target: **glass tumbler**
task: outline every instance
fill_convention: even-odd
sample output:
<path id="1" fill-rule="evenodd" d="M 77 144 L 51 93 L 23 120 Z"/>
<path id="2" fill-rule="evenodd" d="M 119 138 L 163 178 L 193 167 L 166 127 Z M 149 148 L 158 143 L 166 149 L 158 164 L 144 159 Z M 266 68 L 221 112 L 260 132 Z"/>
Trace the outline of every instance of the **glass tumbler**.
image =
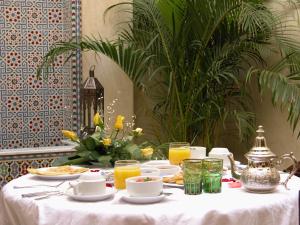
<path id="1" fill-rule="evenodd" d="M 119 160 L 115 162 L 114 173 L 114 185 L 116 189 L 124 189 L 126 188 L 126 184 L 125 182 L 126 178 L 137 176 L 140 176 L 141 174 L 140 164 L 139 161 L 135 160 Z"/>
<path id="2" fill-rule="evenodd" d="M 169 160 L 170 164 L 175 165 L 181 165 L 182 161 L 185 159 L 189 159 L 191 155 L 190 144 L 186 142 L 173 142 L 169 144 Z"/>
<path id="3" fill-rule="evenodd" d="M 207 158 L 203 160 L 203 166 L 202 164 L 203 172 L 203 191 L 207 193 L 217 193 L 221 192 L 222 182 L 223 164 L 223 160 L 221 159 L 211 158 Z"/>
<path id="4" fill-rule="evenodd" d="M 197 195 L 202 193 L 202 160 L 200 159 L 187 159 L 183 160 L 183 170 L 184 188 L 185 194 L 192 195 Z"/>

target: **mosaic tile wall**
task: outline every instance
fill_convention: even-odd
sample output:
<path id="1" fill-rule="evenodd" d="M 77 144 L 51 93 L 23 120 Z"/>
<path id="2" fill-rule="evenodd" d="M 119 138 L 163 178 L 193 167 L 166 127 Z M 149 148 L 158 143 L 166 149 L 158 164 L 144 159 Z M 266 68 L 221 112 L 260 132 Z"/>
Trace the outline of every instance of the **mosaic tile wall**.
<path id="1" fill-rule="evenodd" d="M 41 57 L 49 50 L 49 46 L 58 41 L 63 40 L 68 40 L 79 36 L 79 12 L 80 0 L 0 0 L 0 149 L 43 146 L 60 145 L 61 133 L 61 128 L 77 130 L 78 122 L 78 91 L 80 68 L 78 63 L 80 59 L 79 54 L 63 67 L 64 57 L 59 57 L 55 64 L 55 73 L 50 73 L 48 80 L 36 80 L 36 68 L 41 61 Z"/>
<path id="2" fill-rule="evenodd" d="M 38 168 L 47 167 L 55 165 L 59 165 L 62 157 L 66 157 L 73 153 L 71 152 L 62 152 L 58 153 L 53 153 L 49 154 L 45 153 L 20 155 L 14 156 L 0 157 L 0 188 L 10 181 L 23 175 L 27 174 L 27 169 L 28 167 L 33 168 Z"/>

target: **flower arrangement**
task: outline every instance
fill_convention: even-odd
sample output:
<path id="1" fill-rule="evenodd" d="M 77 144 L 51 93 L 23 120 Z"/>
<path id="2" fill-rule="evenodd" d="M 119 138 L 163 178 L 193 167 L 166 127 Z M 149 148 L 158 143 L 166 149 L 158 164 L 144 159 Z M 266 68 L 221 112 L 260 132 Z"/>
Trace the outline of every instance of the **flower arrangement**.
<path id="1" fill-rule="evenodd" d="M 65 137 L 78 144 L 75 148 L 76 150 L 76 155 L 69 158 L 65 164 L 88 164 L 97 165 L 103 167 L 109 166 L 113 166 L 115 161 L 118 160 L 130 159 L 143 160 L 151 159 L 153 152 L 153 148 L 146 142 L 139 145 L 135 143 L 135 139 L 143 135 L 142 128 L 137 128 L 133 130 L 127 131 L 124 127 L 124 116 L 118 115 L 115 120 L 114 127 L 109 135 L 104 128 L 103 122 L 99 113 L 96 113 L 93 119 L 93 122 L 95 126 L 95 130 L 93 134 L 86 134 L 79 138 L 75 132 L 67 130 L 62 130 L 62 132 Z"/>

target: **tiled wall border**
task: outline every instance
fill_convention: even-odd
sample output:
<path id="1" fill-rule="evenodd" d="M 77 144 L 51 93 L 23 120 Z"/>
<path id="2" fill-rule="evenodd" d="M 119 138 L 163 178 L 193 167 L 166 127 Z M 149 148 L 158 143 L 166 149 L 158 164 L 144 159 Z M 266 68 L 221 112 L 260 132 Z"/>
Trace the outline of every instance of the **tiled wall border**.
<path id="1" fill-rule="evenodd" d="M 27 168 L 30 167 L 38 168 L 51 166 L 56 163 L 61 157 L 68 156 L 74 153 L 74 145 L 67 143 L 67 146 L 56 146 L 50 147 L 30 148 L 6 149 L 0 151 L 0 188 L 4 185 L 11 180 L 16 178 L 27 173 Z M 71 60 L 72 70 L 72 96 L 73 100 L 72 105 L 72 130 L 79 130 L 80 119 L 79 112 L 79 94 L 81 79 L 81 54 L 79 50 Z M 79 42 L 81 35 L 81 0 L 72 0 L 72 38 Z"/>
<path id="2" fill-rule="evenodd" d="M 11 150 L 13 149 L 8 149 L 0 152 L 0 187 L 1 187 L 11 180 L 28 173 L 27 172 L 28 167 L 36 168 L 47 167 L 52 166 L 58 163 L 61 157 L 69 156 L 73 154 L 75 150 L 74 148 L 74 144 L 67 142 L 65 146 L 42 147 L 38 148 L 26 148 Z"/>
<path id="3" fill-rule="evenodd" d="M 68 63 L 64 64 L 65 56 L 58 57 L 54 64 L 54 68 L 41 80 L 36 79 L 36 68 L 41 62 L 42 57 L 49 49 L 51 45 L 58 41 L 68 40 L 72 37 L 76 40 L 80 40 L 81 29 L 80 18 L 81 0 L 36 0 L 32 1 L 22 0 L 0 0 L 0 105 L 0 151 L 7 148 L 11 149 L 16 148 L 59 145 L 62 137 L 61 129 L 71 129 L 75 131 L 79 129 L 79 92 L 81 76 L 81 59 L 80 52 L 74 55 Z"/>

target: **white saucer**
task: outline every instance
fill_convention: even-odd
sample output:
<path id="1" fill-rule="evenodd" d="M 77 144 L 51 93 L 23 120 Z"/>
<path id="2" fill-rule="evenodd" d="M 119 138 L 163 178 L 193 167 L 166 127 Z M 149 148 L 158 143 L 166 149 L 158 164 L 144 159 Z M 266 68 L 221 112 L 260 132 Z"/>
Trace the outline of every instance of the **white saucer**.
<path id="1" fill-rule="evenodd" d="M 106 189 L 106 193 L 99 195 L 78 195 L 74 194 L 73 189 L 74 188 L 69 188 L 65 193 L 66 195 L 75 200 L 82 201 L 99 201 L 104 200 L 112 196 L 116 193 L 116 190 L 113 188 L 107 187 Z"/>
<path id="2" fill-rule="evenodd" d="M 124 192 L 122 198 L 125 201 L 130 203 L 141 204 L 147 204 L 159 202 L 163 200 L 166 196 L 164 194 L 158 195 L 160 196 L 148 197 L 137 197 L 129 196 L 127 192 Z"/>

